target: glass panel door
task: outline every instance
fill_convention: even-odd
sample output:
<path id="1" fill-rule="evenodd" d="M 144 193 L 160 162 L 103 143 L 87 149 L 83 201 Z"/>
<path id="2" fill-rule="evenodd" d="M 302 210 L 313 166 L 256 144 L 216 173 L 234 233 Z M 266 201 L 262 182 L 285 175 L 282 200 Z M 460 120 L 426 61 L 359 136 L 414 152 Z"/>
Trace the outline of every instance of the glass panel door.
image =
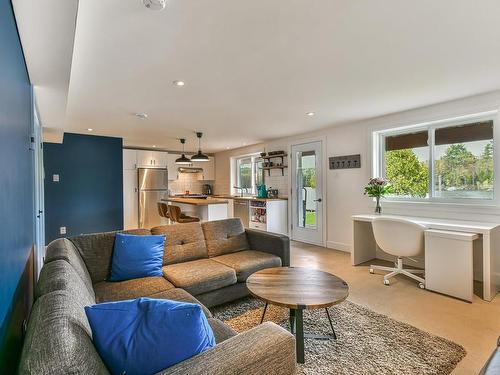
<path id="1" fill-rule="evenodd" d="M 292 146 L 292 234 L 292 238 L 296 240 L 323 245 L 323 206 L 321 178 L 322 176 L 322 146 L 321 142 L 311 142 L 311 143 L 296 145 Z"/>

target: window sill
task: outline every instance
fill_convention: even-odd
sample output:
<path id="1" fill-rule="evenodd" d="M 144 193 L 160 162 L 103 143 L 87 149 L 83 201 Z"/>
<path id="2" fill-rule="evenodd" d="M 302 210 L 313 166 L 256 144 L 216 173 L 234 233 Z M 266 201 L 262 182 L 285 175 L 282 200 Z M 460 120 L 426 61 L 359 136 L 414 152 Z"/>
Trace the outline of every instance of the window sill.
<path id="1" fill-rule="evenodd" d="M 500 215 L 500 206 L 497 201 L 483 202 L 474 202 L 466 203 L 434 201 L 397 200 L 385 199 L 381 201 L 383 207 L 389 210 L 395 210 L 395 211 L 403 209 L 407 210 L 410 209 L 415 212 L 424 214 L 427 212 L 441 213 L 464 214 L 491 215 Z"/>

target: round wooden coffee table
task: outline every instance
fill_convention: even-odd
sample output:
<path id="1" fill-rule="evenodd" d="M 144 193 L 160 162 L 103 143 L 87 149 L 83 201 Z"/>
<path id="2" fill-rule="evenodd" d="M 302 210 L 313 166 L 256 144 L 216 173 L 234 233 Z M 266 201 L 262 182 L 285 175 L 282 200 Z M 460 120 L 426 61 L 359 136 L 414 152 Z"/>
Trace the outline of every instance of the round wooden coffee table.
<path id="1" fill-rule="evenodd" d="M 261 320 L 261 324 L 269 304 L 277 305 L 290 309 L 290 320 L 291 332 L 296 334 L 296 346 L 297 362 L 304 363 L 304 337 L 321 339 L 330 338 L 337 339 L 332 323 L 328 308 L 345 300 L 349 293 L 349 288 L 347 283 L 336 276 L 319 270 L 299 267 L 278 267 L 261 270 L 251 275 L 246 282 L 247 287 L 252 295 L 266 302 Z M 332 330 L 332 335 L 312 335 L 304 334 L 303 325 L 303 310 L 324 308 Z"/>

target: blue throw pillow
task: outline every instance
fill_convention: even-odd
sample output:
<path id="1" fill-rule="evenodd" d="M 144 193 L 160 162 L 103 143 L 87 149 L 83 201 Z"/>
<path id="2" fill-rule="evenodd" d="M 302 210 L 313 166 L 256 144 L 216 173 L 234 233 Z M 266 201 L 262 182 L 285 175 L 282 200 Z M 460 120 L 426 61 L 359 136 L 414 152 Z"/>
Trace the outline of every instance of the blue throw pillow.
<path id="1" fill-rule="evenodd" d="M 215 346 L 215 340 L 213 332 L 200 306 L 196 304 L 167 300 L 145 298 L 100 304 L 84 307 L 91 327 L 94 345 L 110 372 L 118 375 L 153 374 Z"/>
<path id="2" fill-rule="evenodd" d="M 163 276 L 162 271 L 165 235 L 136 235 L 117 233 L 115 238 L 112 262 L 110 281 L 119 281 L 150 276 Z"/>

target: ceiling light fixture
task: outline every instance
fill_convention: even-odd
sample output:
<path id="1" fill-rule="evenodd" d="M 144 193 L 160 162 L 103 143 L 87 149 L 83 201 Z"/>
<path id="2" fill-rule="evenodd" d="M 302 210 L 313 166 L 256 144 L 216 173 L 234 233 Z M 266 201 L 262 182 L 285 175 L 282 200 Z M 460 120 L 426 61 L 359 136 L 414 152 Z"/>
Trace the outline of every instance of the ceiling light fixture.
<path id="1" fill-rule="evenodd" d="M 149 9 L 154 10 L 160 11 L 164 9 L 166 5 L 166 0 L 142 0 L 143 3 L 145 7 Z"/>
<path id="2" fill-rule="evenodd" d="M 154 148 L 158 147 L 156 145 L 152 145 L 153 149 Z"/>
<path id="3" fill-rule="evenodd" d="M 315 114 L 315 112 L 307 112 L 306 115 L 309 116 L 314 116 Z"/>
<path id="4" fill-rule="evenodd" d="M 182 145 L 182 153 L 181 157 L 177 158 L 175 161 L 176 164 L 183 165 L 187 165 L 191 164 L 191 160 L 185 156 L 184 150 L 184 146 L 186 141 L 184 138 L 181 138 L 180 141 Z"/>
<path id="5" fill-rule="evenodd" d="M 92 132 L 94 130 L 91 128 L 86 129 L 90 132 Z"/>
<path id="6" fill-rule="evenodd" d="M 135 113 L 134 115 L 138 118 L 142 120 L 144 120 L 148 119 L 148 114 L 146 113 Z"/>
<path id="7" fill-rule="evenodd" d="M 177 80 L 173 81 L 173 84 L 176 86 L 181 87 L 185 85 L 185 82 L 180 80 Z"/>
<path id="8" fill-rule="evenodd" d="M 204 133 L 198 132 L 196 132 L 197 138 L 198 136 L 199 148 L 197 154 L 196 154 L 191 157 L 191 161 L 204 162 L 206 162 L 210 160 L 208 156 L 202 153 L 201 148 L 201 138 L 203 134 Z"/>

